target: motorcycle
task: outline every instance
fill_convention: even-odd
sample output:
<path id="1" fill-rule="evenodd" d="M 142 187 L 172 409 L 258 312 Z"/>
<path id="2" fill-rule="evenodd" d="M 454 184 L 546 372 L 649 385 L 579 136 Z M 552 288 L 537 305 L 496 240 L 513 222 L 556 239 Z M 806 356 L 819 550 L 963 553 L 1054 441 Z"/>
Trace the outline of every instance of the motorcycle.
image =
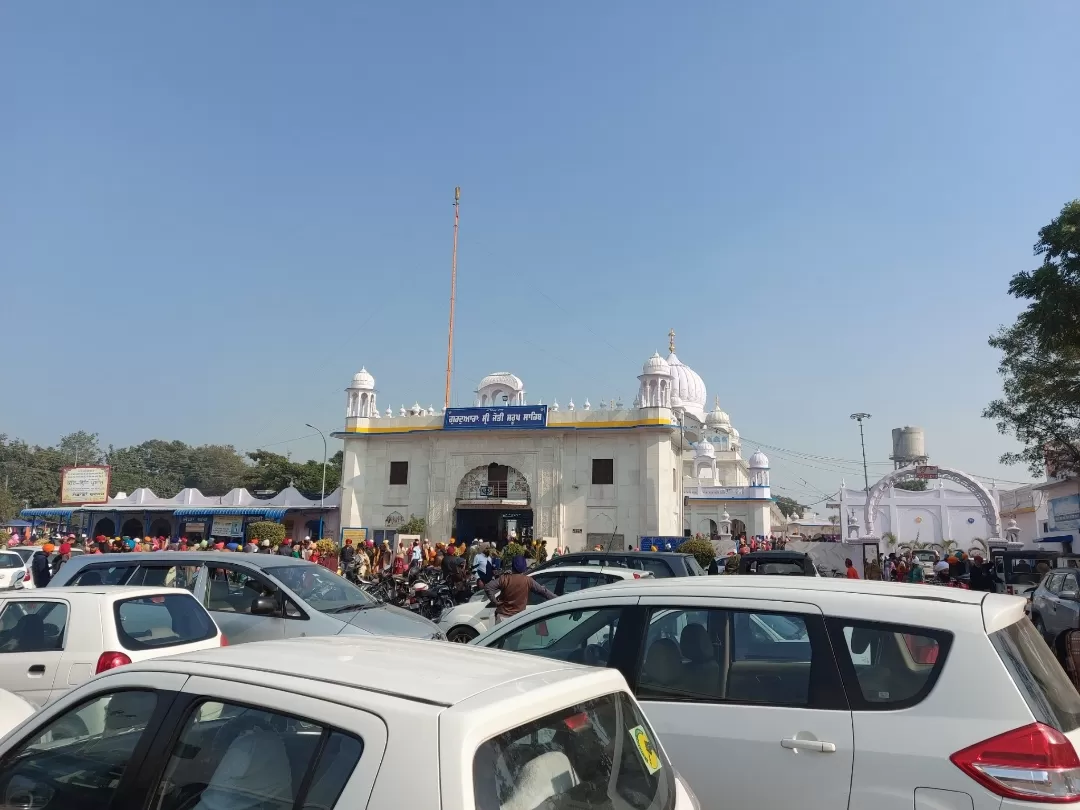
<path id="1" fill-rule="evenodd" d="M 444 611 L 454 606 L 454 602 L 449 590 L 442 582 L 432 585 L 418 578 L 410 587 L 411 592 L 405 605 L 406 608 L 432 621 L 436 621 Z"/>

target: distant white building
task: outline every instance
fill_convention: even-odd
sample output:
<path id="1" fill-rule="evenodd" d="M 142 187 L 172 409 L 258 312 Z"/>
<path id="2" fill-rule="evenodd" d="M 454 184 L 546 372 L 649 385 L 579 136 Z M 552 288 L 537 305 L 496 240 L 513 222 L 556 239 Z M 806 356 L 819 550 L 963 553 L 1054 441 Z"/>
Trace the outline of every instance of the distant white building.
<path id="1" fill-rule="evenodd" d="M 954 540 L 960 549 L 968 549 L 976 538 L 985 541 L 993 535 L 978 497 L 966 490 L 955 488 L 944 480 L 928 481 L 929 487 L 923 492 L 888 487 L 876 510 L 877 530 L 882 536 L 887 532 L 896 536 L 898 543 L 905 544 L 920 543 L 941 544 L 945 540 Z M 865 525 L 864 513 L 867 494 L 861 488 L 855 489 L 843 484 L 840 491 L 840 525 L 842 538 L 852 538 L 867 535 L 871 531 Z M 992 486 L 989 491 L 994 498 L 998 497 L 998 490 Z"/>
<path id="2" fill-rule="evenodd" d="M 439 411 L 419 404 L 379 413 L 374 377 L 363 368 L 347 390 L 346 426 L 334 435 L 344 441 L 341 519 L 342 528 L 366 528 L 376 541 L 393 535 L 400 524 L 414 515 L 426 518 L 428 536 L 431 540 L 480 538 L 501 541 L 509 536 L 550 538 L 556 545 L 578 549 L 601 544 L 613 548 L 640 544 L 644 538 L 676 538 L 697 532 L 716 535 L 725 510 L 730 515 L 732 534 L 769 535 L 773 521 L 768 459 L 760 451 L 744 461 L 739 434 L 718 403 L 707 413 L 706 387 L 700 376 L 675 356 L 673 332 L 667 358 L 655 354 L 643 364 L 633 405 L 616 402 L 529 404 L 523 380 L 508 372 L 496 372 L 479 381 L 473 407 Z"/>

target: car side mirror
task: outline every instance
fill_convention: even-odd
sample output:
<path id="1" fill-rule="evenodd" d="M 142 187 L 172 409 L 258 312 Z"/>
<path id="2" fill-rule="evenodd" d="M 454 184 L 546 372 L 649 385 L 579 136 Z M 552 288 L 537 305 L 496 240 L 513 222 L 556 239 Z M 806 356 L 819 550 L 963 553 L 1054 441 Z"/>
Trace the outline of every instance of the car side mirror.
<path id="1" fill-rule="evenodd" d="M 278 598 L 274 596 L 263 596 L 252 599 L 250 611 L 252 615 L 273 615 L 280 612 L 280 607 Z"/>
<path id="2" fill-rule="evenodd" d="M 1065 590 L 1060 592 L 1059 598 L 1064 601 L 1073 601 L 1075 602 L 1080 601 L 1080 593 L 1076 590 Z"/>

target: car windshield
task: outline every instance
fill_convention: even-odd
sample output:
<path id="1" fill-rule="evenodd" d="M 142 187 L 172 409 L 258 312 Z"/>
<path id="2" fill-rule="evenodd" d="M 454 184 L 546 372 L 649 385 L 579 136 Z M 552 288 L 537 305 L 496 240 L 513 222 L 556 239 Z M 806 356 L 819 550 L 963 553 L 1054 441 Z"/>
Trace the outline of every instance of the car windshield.
<path id="1" fill-rule="evenodd" d="M 345 579 L 319 565 L 296 565 L 265 569 L 265 573 L 272 575 L 299 597 L 315 611 L 333 613 L 376 606 L 378 602 L 360 588 Z"/>
<path id="2" fill-rule="evenodd" d="M 935 553 L 931 550 L 921 550 L 915 552 L 914 555 L 920 562 L 926 563 L 934 561 Z"/>
<path id="3" fill-rule="evenodd" d="M 41 550 L 35 547 L 17 547 L 11 550 L 21 557 L 24 563 L 30 559 L 36 551 Z"/>
<path id="4" fill-rule="evenodd" d="M 1 555 L 0 556 L 0 569 L 21 568 L 24 566 L 22 559 L 19 555 L 6 553 Z"/>

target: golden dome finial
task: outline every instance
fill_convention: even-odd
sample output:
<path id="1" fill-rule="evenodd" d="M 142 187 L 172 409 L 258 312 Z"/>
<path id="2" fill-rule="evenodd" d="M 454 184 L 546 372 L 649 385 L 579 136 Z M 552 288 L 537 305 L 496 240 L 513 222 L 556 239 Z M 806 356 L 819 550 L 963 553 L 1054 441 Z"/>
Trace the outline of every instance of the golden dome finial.
<path id="1" fill-rule="evenodd" d="M 669 332 L 669 352 L 674 354 L 675 348 L 675 332 L 673 328 Z"/>

